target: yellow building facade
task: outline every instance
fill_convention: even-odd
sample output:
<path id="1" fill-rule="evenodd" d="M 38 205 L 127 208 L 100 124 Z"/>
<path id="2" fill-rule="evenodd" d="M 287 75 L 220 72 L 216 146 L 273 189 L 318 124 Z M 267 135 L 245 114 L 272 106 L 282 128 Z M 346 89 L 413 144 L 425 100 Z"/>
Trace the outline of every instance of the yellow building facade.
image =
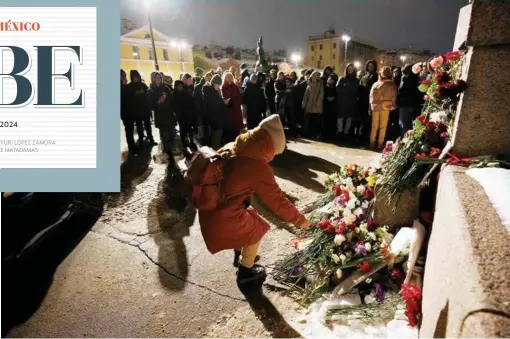
<path id="1" fill-rule="evenodd" d="M 333 67 L 336 73 L 340 76 L 344 75 L 344 70 L 347 64 L 352 63 L 361 67 L 359 68 L 364 68 L 365 63 L 369 60 L 375 59 L 377 52 L 377 48 L 354 37 L 347 43 L 342 39 L 341 35 L 337 35 L 334 31 L 327 31 L 320 35 L 308 37 L 308 48 L 307 52 L 306 65 L 320 70 L 329 65 Z"/>
<path id="2" fill-rule="evenodd" d="M 146 84 L 150 83 L 150 73 L 155 70 L 155 64 L 154 55 L 149 26 L 145 26 L 127 33 L 121 36 L 120 43 L 120 62 L 121 68 L 127 73 L 129 82 L 129 74 L 131 70 L 138 70 Z M 153 34 L 159 70 L 166 75 L 171 75 L 174 81 L 178 79 L 181 72 L 186 72 L 193 75 L 194 69 L 193 57 L 191 45 L 183 46 L 179 41 L 175 41 L 157 30 L 153 28 Z"/>

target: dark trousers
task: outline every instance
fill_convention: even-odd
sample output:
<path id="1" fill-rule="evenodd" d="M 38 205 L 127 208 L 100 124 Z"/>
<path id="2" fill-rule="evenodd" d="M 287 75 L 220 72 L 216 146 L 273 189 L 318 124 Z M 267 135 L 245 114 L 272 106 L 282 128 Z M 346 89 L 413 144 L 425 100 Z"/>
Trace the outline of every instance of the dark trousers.
<path id="1" fill-rule="evenodd" d="M 405 106 L 399 108 L 399 120 L 400 132 L 400 136 L 402 136 L 409 130 L 413 128 L 413 121 L 419 116 L 420 112 L 420 106 Z"/>
<path id="2" fill-rule="evenodd" d="M 304 120 L 304 130 L 307 136 L 311 137 L 315 137 L 319 136 L 321 129 L 321 125 L 322 119 L 321 114 L 313 113 L 305 113 Z"/>
<path id="3" fill-rule="evenodd" d="M 268 100 L 269 109 L 272 115 L 273 114 L 277 113 L 277 112 L 275 100 L 275 97 L 268 97 L 267 102 Z"/>
<path id="4" fill-rule="evenodd" d="M 124 129 L 125 127 L 126 140 L 129 150 L 132 150 L 136 148 L 136 144 L 134 138 L 135 119 L 123 119 Z M 143 140 L 144 133 L 143 132 L 143 125 L 141 129 L 139 129 L 137 124 L 138 139 Z"/>
<path id="5" fill-rule="evenodd" d="M 255 112 L 247 110 L 247 128 L 250 129 L 257 127 L 262 120 L 262 113 L 260 112 Z"/>
<path id="6" fill-rule="evenodd" d="M 152 135 L 151 116 L 147 116 L 143 118 L 139 118 L 136 120 L 136 124 L 137 132 L 139 136 L 138 142 L 141 144 L 143 142 L 144 128 L 146 133 L 148 141 L 154 141 L 153 134 Z"/>
<path id="7" fill-rule="evenodd" d="M 166 126 L 164 127 L 159 127 L 159 129 L 161 141 L 163 145 L 163 152 L 167 153 L 168 155 L 172 155 L 172 150 L 175 138 L 175 127 L 173 126 Z"/>
<path id="8" fill-rule="evenodd" d="M 193 143 L 194 136 L 193 127 L 192 125 L 188 124 L 181 124 L 180 122 L 179 126 L 180 130 L 179 129 L 180 136 L 183 146 L 189 145 Z M 188 138 L 189 142 L 185 140 Z"/>

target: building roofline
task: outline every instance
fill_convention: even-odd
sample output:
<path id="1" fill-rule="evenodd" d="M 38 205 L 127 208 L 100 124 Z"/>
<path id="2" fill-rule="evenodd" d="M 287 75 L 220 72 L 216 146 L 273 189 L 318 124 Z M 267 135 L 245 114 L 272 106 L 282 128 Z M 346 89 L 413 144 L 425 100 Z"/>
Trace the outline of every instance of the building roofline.
<path id="1" fill-rule="evenodd" d="M 128 32 L 120 36 L 123 37 L 128 37 L 128 35 L 136 34 L 137 33 L 142 32 L 150 28 L 149 25 L 144 25 L 146 26 L 143 26 L 134 30 Z M 154 28 L 152 30 L 154 34 L 156 34 L 160 35 L 166 40 L 167 40 L 169 43 L 172 39 L 160 31 Z"/>

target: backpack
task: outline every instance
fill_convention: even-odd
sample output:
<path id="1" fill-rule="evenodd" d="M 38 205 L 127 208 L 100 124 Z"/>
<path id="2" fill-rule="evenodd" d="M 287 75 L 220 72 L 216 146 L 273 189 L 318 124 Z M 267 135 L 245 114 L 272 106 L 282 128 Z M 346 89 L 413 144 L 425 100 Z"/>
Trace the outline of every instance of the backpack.
<path id="1" fill-rule="evenodd" d="M 207 146 L 203 146 L 196 152 L 190 161 L 188 168 L 184 176 L 185 181 L 192 185 L 192 204 L 200 211 L 214 211 L 225 199 L 222 195 L 222 185 L 224 168 L 229 159 L 232 158 L 230 150 L 218 152 Z"/>

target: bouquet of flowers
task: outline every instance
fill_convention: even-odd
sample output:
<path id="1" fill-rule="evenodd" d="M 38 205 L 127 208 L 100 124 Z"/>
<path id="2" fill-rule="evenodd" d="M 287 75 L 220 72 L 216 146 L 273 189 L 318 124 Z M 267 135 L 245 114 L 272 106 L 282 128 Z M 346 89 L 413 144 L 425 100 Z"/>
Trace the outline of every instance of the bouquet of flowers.
<path id="1" fill-rule="evenodd" d="M 398 198 L 400 193 L 406 190 L 415 190 L 433 165 L 419 160 L 425 158 L 439 158 L 449 139 L 449 130 L 453 121 L 457 103 L 461 93 L 467 89 L 467 84 L 460 78 L 463 55 L 459 50 L 441 55 L 436 56 L 430 63 L 431 79 L 422 81 L 419 86 L 419 90 L 425 93 L 425 105 L 421 114 L 414 123 L 413 129 L 406 132 L 403 138 L 399 140 L 390 148 L 385 149 L 382 166 L 383 174 L 380 179 L 381 191 L 390 201 L 394 198 Z M 440 121 L 431 121 L 431 114 L 438 111 L 447 112 Z M 422 69 L 421 64 L 417 64 L 413 66 L 413 73 L 419 73 Z"/>
<path id="2" fill-rule="evenodd" d="M 273 276 L 276 281 L 287 285 L 301 303 L 308 304 L 325 293 L 329 292 L 346 277 L 353 272 L 359 271 L 367 273 L 375 263 L 400 261 L 389 253 L 388 247 L 393 237 L 386 226 L 380 225 L 369 217 L 369 210 L 374 198 L 374 187 L 380 174 L 380 170 L 373 168 L 364 168 L 358 165 L 346 165 L 338 172 L 328 177 L 325 183 L 331 193 L 329 202 L 307 215 L 314 225 L 306 236 L 297 241 L 294 246 L 298 251 L 286 257 L 274 265 Z M 392 275 L 387 274 L 384 284 L 388 285 Z"/>

